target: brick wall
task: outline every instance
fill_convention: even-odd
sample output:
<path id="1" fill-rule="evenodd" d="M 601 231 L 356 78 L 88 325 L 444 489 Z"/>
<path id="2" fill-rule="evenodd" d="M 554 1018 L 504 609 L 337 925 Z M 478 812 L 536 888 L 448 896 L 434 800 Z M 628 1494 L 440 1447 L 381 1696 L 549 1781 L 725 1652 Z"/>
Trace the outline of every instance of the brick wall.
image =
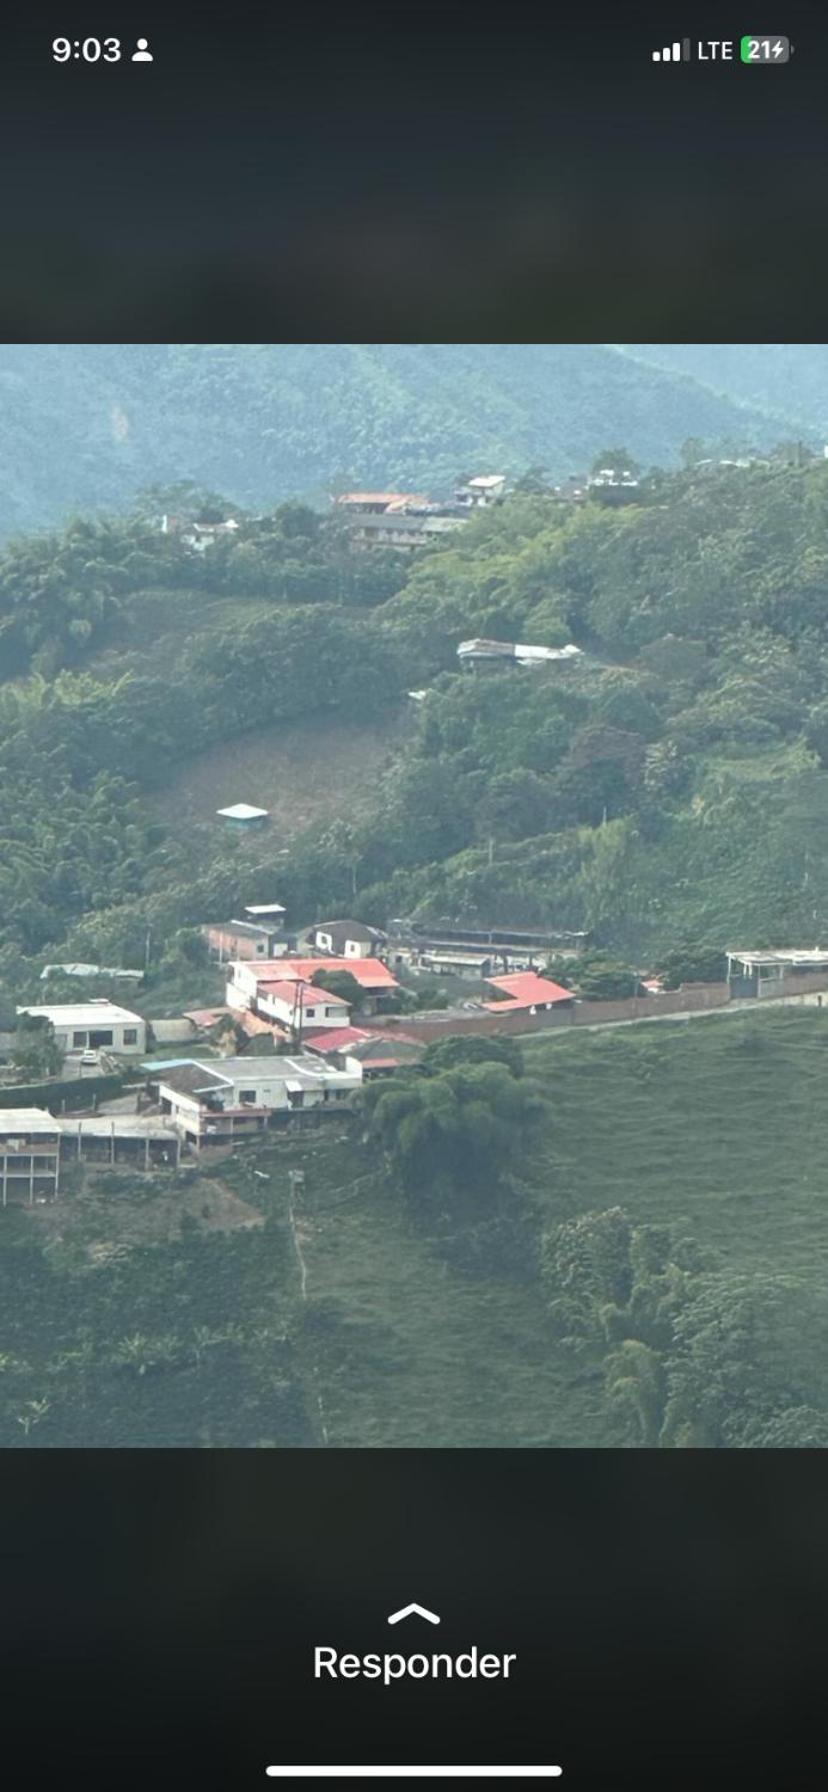
<path id="1" fill-rule="evenodd" d="M 395 1026 L 402 1032 L 427 1044 L 452 1035 L 523 1035 L 551 1029 L 560 1030 L 584 1025 L 652 1018 L 659 1015 L 704 1011 L 725 1006 L 730 999 L 727 982 L 705 985 L 692 985 L 680 991 L 616 1001 L 577 1003 L 574 1008 L 556 1008 L 533 1015 L 526 1013 L 448 1015 L 435 1011 L 427 1016 L 387 1016 L 360 1022 L 367 1028 L 377 1026 L 385 1030 Z"/>
<path id="2" fill-rule="evenodd" d="M 763 1001 L 775 997 L 790 997 L 828 990 L 828 973 L 821 972 L 789 974 L 779 982 L 766 986 L 759 1000 Z"/>

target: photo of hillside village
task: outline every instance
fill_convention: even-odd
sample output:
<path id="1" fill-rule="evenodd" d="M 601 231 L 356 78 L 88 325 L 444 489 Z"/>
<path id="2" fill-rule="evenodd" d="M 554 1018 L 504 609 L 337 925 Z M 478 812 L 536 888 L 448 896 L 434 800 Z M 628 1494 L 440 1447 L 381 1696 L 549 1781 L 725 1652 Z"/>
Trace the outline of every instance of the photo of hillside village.
<path id="1" fill-rule="evenodd" d="M 828 598 L 828 348 L 772 346 L 0 346 L 0 1445 L 4 1448 L 823 1448 L 828 1439 Z"/>

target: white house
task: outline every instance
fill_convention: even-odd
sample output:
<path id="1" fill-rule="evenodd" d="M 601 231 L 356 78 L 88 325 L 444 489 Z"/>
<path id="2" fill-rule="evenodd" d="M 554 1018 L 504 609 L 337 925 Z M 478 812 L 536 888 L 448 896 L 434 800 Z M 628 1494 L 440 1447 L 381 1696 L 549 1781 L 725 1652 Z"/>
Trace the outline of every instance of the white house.
<path id="1" fill-rule="evenodd" d="M 104 1048 L 119 1054 L 141 1056 L 146 1051 L 146 1023 L 142 1017 L 105 999 L 84 1003 L 18 1007 L 16 1013 L 45 1018 L 52 1023 L 56 1040 L 66 1056 L 78 1055 L 85 1050 Z"/>
<path id="2" fill-rule="evenodd" d="M 456 501 L 468 507 L 477 508 L 492 504 L 501 500 L 505 494 L 507 476 L 499 474 L 474 476 L 466 484 L 457 488 L 455 494 Z"/>
<path id="3" fill-rule="evenodd" d="M 386 936 L 382 931 L 357 921 L 345 919 L 319 922 L 310 929 L 307 938 L 311 946 L 337 957 L 352 958 L 370 958 L 385 944 Z"/>
<path id="4" fill-rule="evenodd" d="M 328 1029 L 348 1025 L 350 1011 L 348 1003 L 305 980 L 282 979 L 274 982 L 260 982 L 257 987 L 256 1011 L 262 1018 L 273 1020 L 285 1027 L 299 1029 L 303 1032 L 312 1029 Z"/>
<path id="5" fill-rule="evenodd" d="M 340 1106 L 362 1083 L 361 1069 L 339 1070 L 320 1058 L 299 1054 L 295 1056 L 237 1057 L 203 1063 L 194 1060 L 178 1064 L 158 1076 L 158 1098 L 161 1111 L 191 1145 L 229 1144 L 264 1130 L 275 1118 L 286 1123 L 293 1114 L 310 1109 Z"/>

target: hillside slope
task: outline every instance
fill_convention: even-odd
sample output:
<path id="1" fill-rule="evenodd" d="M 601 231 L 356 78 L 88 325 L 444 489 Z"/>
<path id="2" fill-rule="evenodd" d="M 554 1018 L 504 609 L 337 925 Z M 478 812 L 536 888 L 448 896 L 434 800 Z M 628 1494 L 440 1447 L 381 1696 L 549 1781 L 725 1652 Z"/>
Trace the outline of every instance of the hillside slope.
<path id="1" fill-rule="evenodd" d="M 762 414 L 675 372 L 642 365 L 612 347 L 572 345 L 75 345 L 0 346 L 0 534 L 52 525 L 72 514 L 128 505 L 140 489 L 187 478 L 254 508 L 294 495 L 324 497 L 339 482 L 445 489 L 462 471 L 487 466 L 515 474 L 541 463 L 557 478 L 583 469 L 603 447 L 621 440 L 644 464 L 674 462 L 684 439 L 766 441 L 780 432 Z"/>
<path id="2" fill-rule="evenodd" d="M 804 431 L 828 437 L 828 347 L 821 344 L 703 344 L 627 345 L 625 352 L 638 363 L 685 376 L 738 403 L 757 408 L 797 424 Z"/>

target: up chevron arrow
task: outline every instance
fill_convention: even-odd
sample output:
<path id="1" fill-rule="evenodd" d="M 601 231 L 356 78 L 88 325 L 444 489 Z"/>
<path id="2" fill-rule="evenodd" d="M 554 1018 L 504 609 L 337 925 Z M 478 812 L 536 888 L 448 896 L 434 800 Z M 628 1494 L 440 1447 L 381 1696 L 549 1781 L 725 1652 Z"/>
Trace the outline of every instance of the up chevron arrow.
<path id="1" fill-rule="evenodd" d="M 390 1615 L 387 1620 L 388 1624 L 392 1625 L 404 1620 L 411 1616 L 416 1615 L 435 1625 L 441 1622 L 440 1617 L 436 1614 L 416 1603 L 411 1603 Z"/>

